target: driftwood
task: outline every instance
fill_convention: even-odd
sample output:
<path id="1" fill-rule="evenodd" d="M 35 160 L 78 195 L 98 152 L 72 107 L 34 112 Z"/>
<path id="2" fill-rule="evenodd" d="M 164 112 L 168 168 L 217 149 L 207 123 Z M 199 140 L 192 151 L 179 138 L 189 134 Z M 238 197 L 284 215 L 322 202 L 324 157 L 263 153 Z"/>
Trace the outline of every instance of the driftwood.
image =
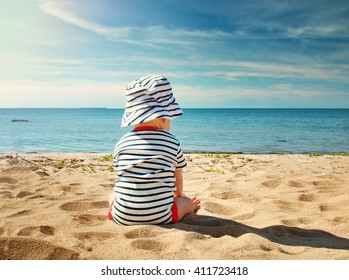
<path id="1" fill-rule="evenodd" d="M 36 166 L 41 169 L 43 169 L 45 175 L 45 172 L 55 173 L 53 171 L 46 168 L 41 164 L 36 163 L 30 160 L 26 159 L 23 157 L 17 154 L 16 153 L 16 157 L 21 159 L 31 164 Z"/>

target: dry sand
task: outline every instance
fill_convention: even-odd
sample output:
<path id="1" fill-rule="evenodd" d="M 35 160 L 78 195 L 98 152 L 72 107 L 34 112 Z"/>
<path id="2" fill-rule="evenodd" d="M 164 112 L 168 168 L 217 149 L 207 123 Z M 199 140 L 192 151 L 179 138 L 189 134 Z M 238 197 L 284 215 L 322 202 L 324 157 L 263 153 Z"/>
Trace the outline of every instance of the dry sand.
<path id="1" fill-rule="evenodd" d="M 184 173 L 184 188 L 188 196 L 198 195 L 202 202 L 202 208 L 198 213 L 186 216 L 183 221 L 173 225 L 159 226 L 119 226 L 107 220 L 108 197 L 113 188 L 115 174 L 109 170 L 111 162 L 101 161 L 104 155 L 91 153 L 57 154 L 0 154 L 0 259 L 190 259 L 325 259 L 329 260 L 349 259 L 349 157 L 340 156 L 278 155 L 221 155 L 187 154 L 188 166 Z"/>

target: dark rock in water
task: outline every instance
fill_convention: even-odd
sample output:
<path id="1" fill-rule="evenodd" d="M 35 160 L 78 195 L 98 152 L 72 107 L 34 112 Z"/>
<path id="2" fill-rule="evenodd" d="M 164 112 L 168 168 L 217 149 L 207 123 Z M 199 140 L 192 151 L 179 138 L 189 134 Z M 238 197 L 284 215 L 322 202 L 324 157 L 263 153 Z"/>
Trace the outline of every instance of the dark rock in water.
<path id="1" fill-rule="evenodd" d="M 15 120 L 11 120 L 11 122 L 29 122 L 29 120 L 13 119 Z"/>

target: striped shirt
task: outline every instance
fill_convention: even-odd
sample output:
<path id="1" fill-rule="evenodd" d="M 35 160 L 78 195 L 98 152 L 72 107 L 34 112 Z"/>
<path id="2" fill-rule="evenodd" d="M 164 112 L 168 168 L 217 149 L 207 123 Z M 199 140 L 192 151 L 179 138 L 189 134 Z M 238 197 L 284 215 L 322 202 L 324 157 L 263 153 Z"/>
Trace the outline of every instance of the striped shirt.
<path id="1" fill-rule="evenodd" d="M 114 189 L 116 193 L 116 198 L 113 205 L 112 214 L 114 222 L 125 225 L 144 224 L 166 224 L 171 222 L 172 218 L 171 206 L 174 202 L 175 183 L 174 172 L 177 168 L 184 168 L 186 164 L 179 142 L 172 134 L 164 130 L 135 130 L 128 133 L 119 140 L 115 147 L 114 156 L 114 168 L 117 173 Z"/>

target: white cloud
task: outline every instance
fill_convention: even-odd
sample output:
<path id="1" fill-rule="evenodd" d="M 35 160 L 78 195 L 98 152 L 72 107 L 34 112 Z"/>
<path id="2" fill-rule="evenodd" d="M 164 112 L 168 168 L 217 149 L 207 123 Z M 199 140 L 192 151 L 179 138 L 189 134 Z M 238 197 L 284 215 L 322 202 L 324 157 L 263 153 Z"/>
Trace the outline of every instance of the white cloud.
<path id="1" fill-rule="evenodd" d="M 110 40 L 134 45 L 149 46 L 147 47 L 158 48 L 163 44 L 176 45 L 182 45 L 180 46 L 199 44 L 198 39 L 203 38 L 227 38 L 231 36 L 230 33 L 224 32 L 220 30 L 195 30 L 179 28 L 181 29 L 169 29 L 163 26 L 133 27 L 126 26 L 118 27 L 111 27 L 87 20 L 84 19 L 72 11 L 66 9 L 56 1 L 44 0 L 39 5 L 41 10 L 50 15 L 58 18 L 68 23 L 93 32 Z"/>
<path id="2" fill-rule="evenodd" d="M 346 28 L 343 28 L 343 26 L 334 25 L 332 24 L 333 25 L 319 26 L 305 26 L 294 28 L 286 28 L 286 36 L 291 37 L 323 37 L 346 37 L 348 36 Z"/>
<path id="3" fill-rule="evenodd" d="M 119 28 L 109 28 L 104 26 L 97 23 L 91 22 L 78 17 L 77 15 L 72 12 L 70 12 L 59 7 L 56 2 L 50 1 L 43 1 L 39 6 L 43 11 L 62 20 L 66 22 L 94 32 L 100 34 L 100 35 L 118 37 L 122 36 L 128 33 L 130 29 L 125 27 Z"/>
<path id="4" fill-rule="evenodd" d="M 330 64 L 313 63 L 311 64 L 300 61 L 293 61 L 293 63 L 285 64 L 269 62 L 254 62 L 230 60 L 225 61 L 219 60 L 214 60 L 210 61 L 205 64 L 213 68 L 223 69 L 217 73 L 223 77 L 236 79 L 240 77 L 257 77 L 268 78 L 285 79 L 283 78 L 292 79 L 309 79 L 325 81 L 333 81 L 345 83 L 348 83 L 347 74 L 347 70 L 345 67 L 341 68 L 340 66 L 334 66 Z"/>
<path id="5" fill-rule="evenodd" d="M 256 98 L 284 96 L 292 95 L 293 96 L 305 96 L 309 97 L 324 96 L 328 94 L 328 91 L 311 90 L 307 90 L 288 84 L 276 84 L 272 86 L 260 89 L 258 88 L 245 88 L 240 87 L 220 88 L 207 88 L 199 86 L 195 87 L 189 86 L 174 86 L 174 91 L 177 98 L 184 101 L 189 97 L 197 99 L 214 98 L 243 97 Z M 334 95 L 344 95 L 347 93 L 341 92 L 333 92 Z M 224 100 L 221 100 L 221 104 L 224 104 Z"/>

